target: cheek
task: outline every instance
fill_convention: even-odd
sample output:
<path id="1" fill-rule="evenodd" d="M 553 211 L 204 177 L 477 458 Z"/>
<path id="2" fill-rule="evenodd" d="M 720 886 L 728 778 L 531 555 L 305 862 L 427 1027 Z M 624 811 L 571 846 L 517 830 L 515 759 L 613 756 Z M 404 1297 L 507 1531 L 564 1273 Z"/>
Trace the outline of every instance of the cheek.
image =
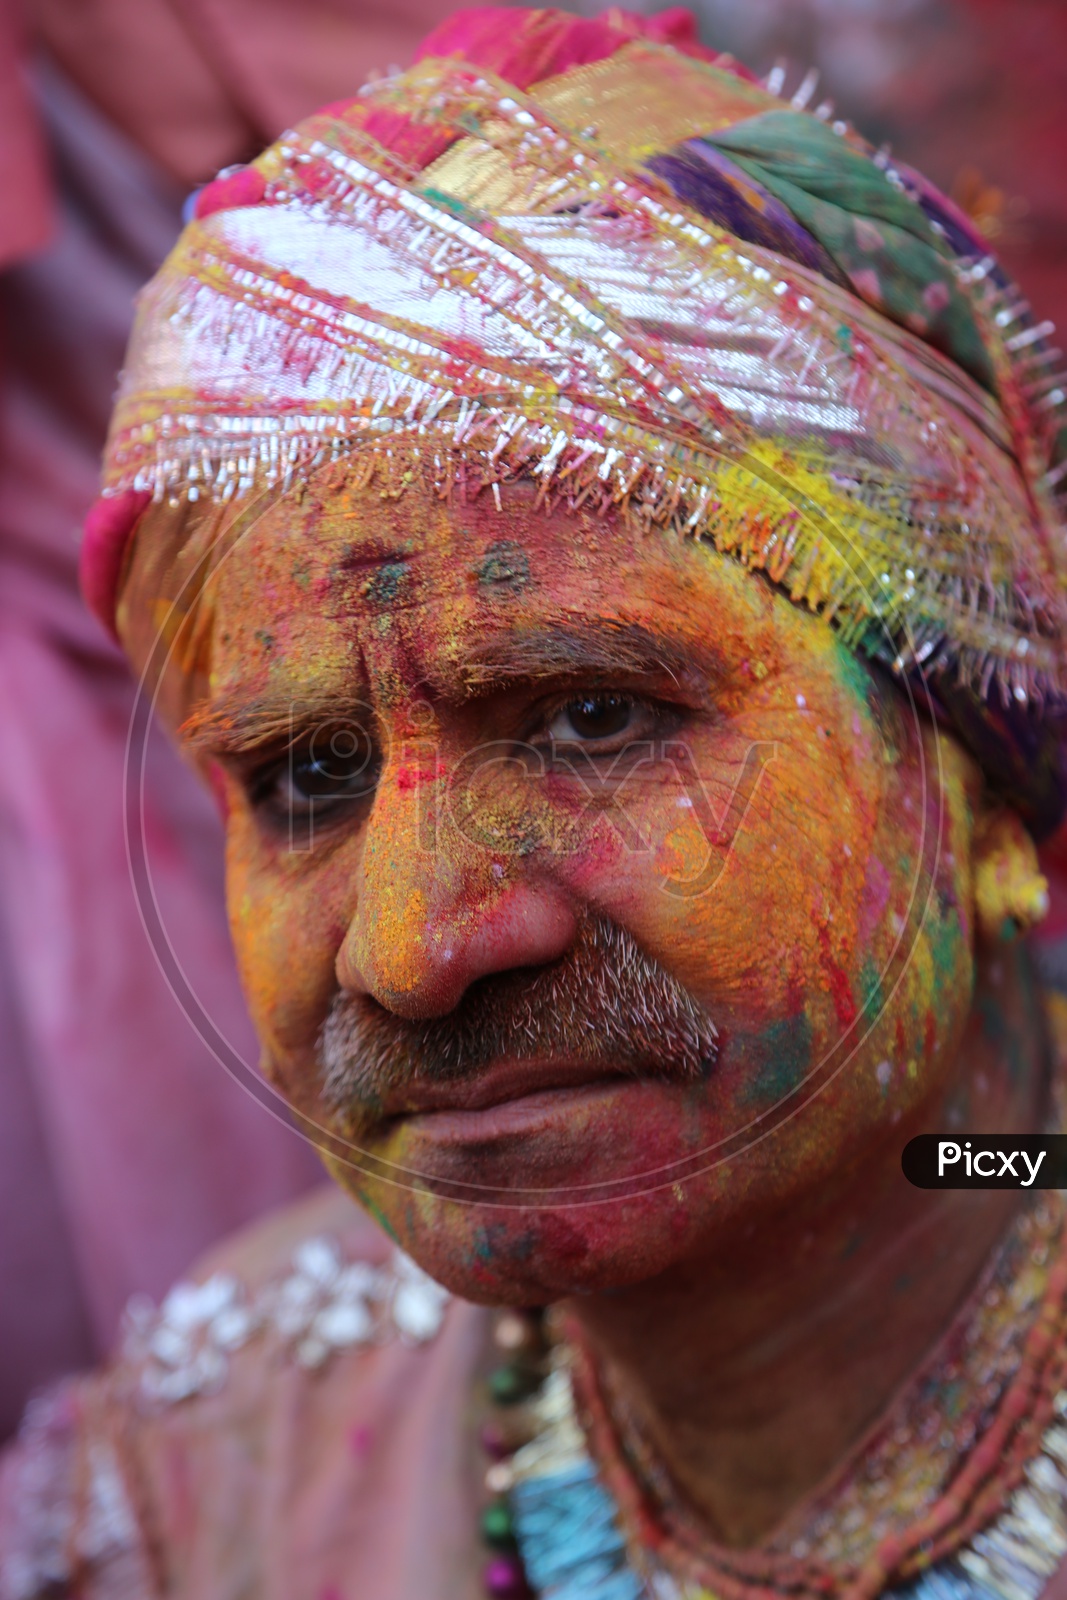
<path id="1" fill-rule="evenodd" d="M 620 922 L 707 1007 L 720 1031 L 720 1055 L 701 1117 L 719 1134 L 769 1112 L 844 1059 L 842 1047 L 856 1058 L 815 1106 L 820 1124 L 845 1105 L 864 1122 L 877 1121 L 928 1092 L 928 1074 L 949 1058 L 968 1008 L 971 977 L 964 881 L 951 851 L 937 855 L 942 821 L 966 810 L 959 795 L 924 792 L 917 736 L 894 731 L 892 748 L 855 700 L 842 696 L 842 706 L 822 706 L 805 718 L 778 718 L 775 759 L 745 767 L 745 751 L 767 742 L 768 721 L 738 729 L 730 750 L 698 751 L 697 772 L 631 790 L 631 815 L 651 847 L 635 848 L 607 818 L 565 865 L 574 892 Z"/>
<path id="2" fill-rule="evenodd" d="M 261 1041 L 271 1059 L 286 1053 L 299 1057 L 312 1048 L 336 985 L 335 960 L 351 911 L 347 904 L 354 877 L 343 846 L 313 865 L 309 857 L 266 849 L 246 812 L 232 811 L 227 834 L 227 899 L 230 924 L 244 992 Z"/>
<path id="3" fill-rule="evenodd" d="M 777 1054 L 772 1030 L 807 1013 L 806 1034 L 825 1043 L 851 1025 L 862 1005 L 856 965 L 871 930 L 862 928 L 868 860 L 881 805 L 882 769 L 862 752 L 848 752 L 797 717 L 752 720 L 693 747 L 692 764 L 631 792 L 630 826 L 640 845 L 606 820 L 591 843 L 566 864 L 573 884 L 607 914 L 622 922 L 646 949 L 736 1033 L 764 1037 L 764 1054 Z"/>

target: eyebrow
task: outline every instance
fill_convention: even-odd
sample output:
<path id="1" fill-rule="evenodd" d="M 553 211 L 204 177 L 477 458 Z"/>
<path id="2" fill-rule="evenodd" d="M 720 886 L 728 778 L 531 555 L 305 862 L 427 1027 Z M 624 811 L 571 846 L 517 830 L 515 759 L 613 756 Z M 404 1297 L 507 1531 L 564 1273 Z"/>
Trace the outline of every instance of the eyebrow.
<path id="1" fill-rule="evenodd" d="M 239 756 L 273 745 L 281 752 L 292 746 L 311 725 L 336 719 L 351 720 L 359 713 L 366 719 L 368 707 L 351 693 L 341 692 L 295 696 L 286 704 L 273 697 L 270 701 L 250 700 L 238 690 L 219 696 L 197 708 L 178 728 L 178 738 L 183 746 L 199 755 Z"/>
<path id="2" fill-rule="evenodd" d="M 598 678 L 620 675 L 686 682 L 705 676 L 691 649 L 638 623 L 593 618 L 577 627 L 555 624 L 484 638 L 476 647 L 465 652 L 465 659 L 437 670 L 429 682 L 463 698 L 472 698 L 520 683 L 592 674 Z"/>

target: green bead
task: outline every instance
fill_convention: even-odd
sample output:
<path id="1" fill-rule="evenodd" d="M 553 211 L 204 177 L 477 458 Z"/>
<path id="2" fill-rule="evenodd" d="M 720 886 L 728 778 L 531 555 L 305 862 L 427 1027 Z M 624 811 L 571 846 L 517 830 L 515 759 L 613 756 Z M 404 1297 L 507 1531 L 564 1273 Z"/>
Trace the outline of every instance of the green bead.
<path id="1" fill-rule="evenodd" d="M 482 1514 L 481 1526 L 482 1536 L 486 1544 L 494 1548 L 511 1548 L 514 1544 L 514 1535 L 510 1510 L 505 1501 L 498 1501 L 487 1507 Z"/>
<path id="2" fill-rule="evenodd" d="M 537 1386 L 537 1379 L 535 1375 L 514 1364 L 496 1368 L 489 1376 L 488 1384 L 491 1397 L 496 1404 L 505 1406 L 517 1403 L 530 1395 Z"/>

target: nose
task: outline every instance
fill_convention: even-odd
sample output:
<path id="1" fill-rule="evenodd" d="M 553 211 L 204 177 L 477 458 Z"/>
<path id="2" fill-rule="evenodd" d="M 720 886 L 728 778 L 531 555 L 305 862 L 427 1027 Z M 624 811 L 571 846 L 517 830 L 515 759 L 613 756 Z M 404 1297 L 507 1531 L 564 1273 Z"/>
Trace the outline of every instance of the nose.
<path id="1" fill-rule="evenodd" d="M 424 836 L 425 798 L 418 783 L 388 769 L 382 776 L 363 840 L 355 909 L 337 957 L 336 972 L 342 990 L 372 995 L 384 1008 L 413 1021 L 449 1013 L 476 980 L 515 968 L 538 966 L 560 959 L 574 941 L 577 915 L 568 895 L 529 859 L 509 858 L 466 839 L 455 828 L 441 827 L 431 844 Z"/>

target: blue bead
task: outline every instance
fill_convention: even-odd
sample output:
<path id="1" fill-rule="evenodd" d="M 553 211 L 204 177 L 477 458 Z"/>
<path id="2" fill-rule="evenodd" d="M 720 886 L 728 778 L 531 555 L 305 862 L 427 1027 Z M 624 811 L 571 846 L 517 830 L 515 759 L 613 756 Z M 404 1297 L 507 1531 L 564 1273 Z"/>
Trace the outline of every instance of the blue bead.
<path id="1" fill-rule="evenodd" d="M 518 1483 L 511 1496 L 515 1532 L 529 1579 L 545 1600 L 642 1600 L 643 1585 L 628 1565 L 624 1540 L 617 1526 L 614 1502 L 598 1481 L 591 1461 L 552 1474 Z"/>

